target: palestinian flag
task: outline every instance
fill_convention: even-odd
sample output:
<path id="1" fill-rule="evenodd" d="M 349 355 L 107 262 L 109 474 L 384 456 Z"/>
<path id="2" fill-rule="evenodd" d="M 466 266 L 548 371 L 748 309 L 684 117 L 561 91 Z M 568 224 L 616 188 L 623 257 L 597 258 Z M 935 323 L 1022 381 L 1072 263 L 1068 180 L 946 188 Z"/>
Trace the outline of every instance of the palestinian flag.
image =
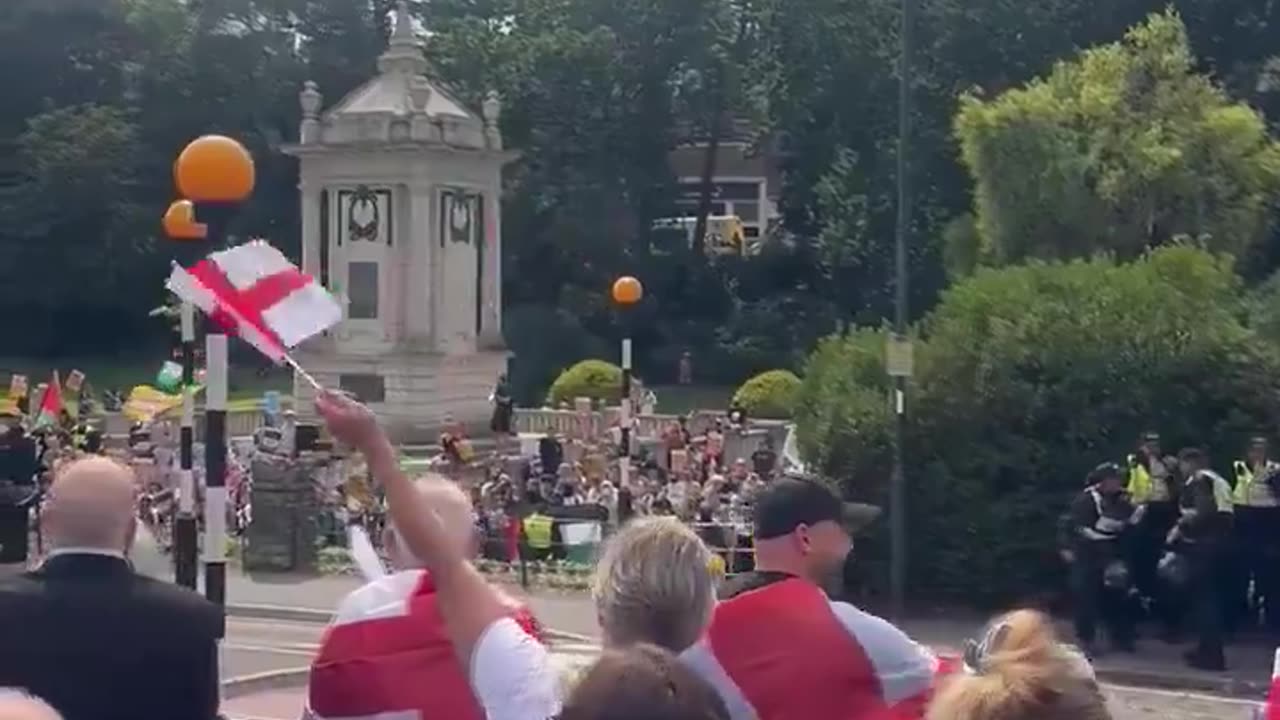
<path id="1" fill-rule="evenodd" d="M 62 392 L 58 371 L 54 369 L 52 378 L 43 395 L 35 420 L 35 427 L 46 427 L 57 426 L 60 420 L 60 414 L 63 409 Z"/>

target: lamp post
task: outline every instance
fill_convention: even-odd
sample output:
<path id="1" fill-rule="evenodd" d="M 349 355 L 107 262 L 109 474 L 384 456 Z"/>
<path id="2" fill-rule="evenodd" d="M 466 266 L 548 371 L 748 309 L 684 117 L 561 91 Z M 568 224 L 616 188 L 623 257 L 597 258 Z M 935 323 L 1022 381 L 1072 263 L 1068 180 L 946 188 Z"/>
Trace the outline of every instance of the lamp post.
<path id="1" fill-rule="evenodd" d="M 623 327 L 623 337 L 621 345 L 621 372 L 620 429 L 621 454 L 620 481 L 624 487 L 628 482 L 631 451 L 631 395 L 632 349 L 630 315 L 628 311 L 643 298 L 643 286 L 639 280 L 632 276 L 621 276 L 614 282 L 611 292 L 612 298 L 619 309 L 621 323 Z"/>
<path id="2" fill-rule="evenodd" d="M 912 204 L 908 154 L 911 131 L 912 31 L 915 0 L 901 0 L 900 25 L 898 154 L 897 159 L 897 215 L 895 239 L 895 312 L 894 333 L 890 343 L 891 354 L 900 362 L 889 362 L 889 371 L 894 380 L 893 400 L 895 423 L 894 456 L 890 490 L 890 592 L 893 615 L 900 618 L 904 609 L 906 576 L 906 494 L 904 468 L 905 391 L 907 378 L 911 373 L 911 345 L 907 338 L 908 294 L 907 246 Z"/>
<path id="3" fill-rule="evenodd" d="M 209 600 L 225 607 L 226 521 L 227 505 L 226 482 L 226 407 L 228 390 L 227 338 L 214 323 L 210 323 L 206 338 L 205 480 L 206 484 L 204 518 L 205 595 Z M 194 220 L 205 225 L 207 237 L 216 250 L 225 242 L 229 223 L 239 204 L 249 197 L 254 188 L 255 170 L 252 157 L 240 143 L 224 136 L 206 135 L 193 141 L 180 153 L 174 168 L 176 183 L 181 194 L 194 203 Z"/>
<path id="4" fill-rule="evenodd" d="M 180 435 L 179 502 L 178 514 L 174 526 L 174 554 L 175 582 L 193 590 L 197 588 L 197 526 L 194 514 L 195 487 L 193 470 L 194 416 L 194 379 L 195 319 L 193 305 L 185 301 L 181 305 L 182 414 Z M 188 200 L 178 200 L 171 204 L 163 218 L 162 225 L 167 235 L 175 241 L 192 241 L 207 239 L 207 228 L 195 222 L 193 204 Z"/>

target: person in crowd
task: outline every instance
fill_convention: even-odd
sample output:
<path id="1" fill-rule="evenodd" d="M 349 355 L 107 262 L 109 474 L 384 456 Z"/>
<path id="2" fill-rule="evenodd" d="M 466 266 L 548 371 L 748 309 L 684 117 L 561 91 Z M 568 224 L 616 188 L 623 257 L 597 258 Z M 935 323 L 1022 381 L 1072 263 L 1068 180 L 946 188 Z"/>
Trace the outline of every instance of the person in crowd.
<path id="1" fill-rule="evenodd" d="M 753 515 L 757 569 L 726 582 L 707 633 L 681 657 L 719 692 L 734 719 L 807 720 L 814 718 L 917 717 L 922 713 L 934 680 L 936 658 L 894 626 L 847 603 L 831 601 L 822 588 L 840 570 L 853 545 L 845 521 L 867 521 L 820 482 L 802 478 L 783 478 L 768 486 L 755 505 Z"/>
<path id="2" fill-rule="evenodd" d="M 5 688 L 0 688 L 0 720 L 63 720 L 62 716 L 47 703 L 21 690 Z"/>
<path id="3" fill-rule="evenodd" d="M 339 605 L 332 625 L 327 629 L 311 667 L 308 688 L 308 709 L 315 719 L 371 716 L 414 708 L 426 716 L 481 720 L 484 716 L 463 669 L 457 661 L 437 605 L 436 586 L 431 572 L 405 547 L 392 523 L 383 532 L 383 544 L 395 572 L 366 584 L 346 597 Z M 459 486 L 442 477 L 429 476 L 414 483 L 415 489 L 433 509 L 452 546 L 466 557 L 474 557 L 479 549 L 472 506 Z M 506 596 L 499 597 L 508 614 L 530 635 L 540 639 L 542 630 L 527 607 Z"/>
<path id="4" fill-rule="evenodd" d="M 1124 493 L 1122 468 L 1113 463 L 1103 463 L 1088 474 L 1085 489 L 1070 503 L 1068 532 L 1063 549 L 1071 568 L 1074 620 L 1077 640 L 1091 657 L 1099 653 L 1096 628 L 1100 618 L 1105 623 L 1112 649 L 1127 652 L 1135 651 L 1133 617 L 1134 613 L 1130 597 L 1131 586 L 1124 560 L 1123 545 L 1132 529 L 1141 521 L 1143 509 L 1135 510 Z"/>
<path id="5" fill-rule="evenodd" d="M 772 477 L 778 461 L 778 456 L 772 434 L 767 434 L 758 448 L 752 453 L 752 468 L 754 473 L 761 477 Z"/>
<path id="6" fill-rule="evenodd" d="M 1223 646 L 1224 559 L 1232 530 L 1233 503 L 1231 487 L 1227 481 L 1209 468 L 1208 455 L 1198 448 L 1187 448 L 1180 452 L 1178 458 L 1182 475 L 1187 479 L 1180 495 L 1180 518 L 1168 537 L 1169 544 L 1187 557 L 1190 567 L 1190 587 L 1193 621 L 1198 637 L 1198 644 L 1183 657 L 1192 668 L 1223 672 L 1226 668 Z"/>
<path id="7" fill-rule="evenodd" d="M 691 518 L 690 507 L 690 501 L 693 493 L 699 490 L 689 481 L 686 473 L 674 474 L 665 489 L 666 496 L 671 505 L 676 516 L 686 521 Z"/>
<path id="8" fill-rule="evenodd" d="M 506 373 L 500 375 L 494 389 L 491 394 L 490 401 L 493 406 L 490 427 L 491 431 L 500 437 L 512 435 L 512 420 L 514 412 L 514 402 Z"/>
<path id="9" fill-rule="evenodd" d="M 547 649 L 512 617 L 508 596 L 488 583 L 470 561 L 468 552 L 449 531 L 432 499 L 423 495 L 400 469 L 397 454 L 370 409 L 346 396 L 327 391 L 317 394 L 316 407 L 333 437 L 358 450 L 365 458 L 371 473 L 387 492 L 389 516 L 405 549 L 430 571 L 435 590 L 435 601 L 445 634 L 487 720 L 542 720 L 556 716 L 561 708 L 557 678 Z"/>
<path id="10" fill-rule="evenodd" d="M 0 439 L 0 564 L 18 564 L 27 562 L 29 547 L 28 533 L 30 509 L 39 497 L 38 473 L 41 467 L 35 440 L 24 431 L 20 424 L 14 423 L 8 427 Z"/>
<path id="11" fill-rule="evenodd" d="M 964 672 L 952 674 L 945 679 L 925 715 L 926 720 L 1112 720 L 1106 701 L 1086 660 L 1077 652 L 1057 642 L 1049 620 L 1037 612 L 1019 611 L 998 619 L 979 642 L 971 642 L 966 649 Z"/>
<path id="12" fill-rule="evenodd" d="M 1176 461 L 1162 455 L 1160 435 L 1152 430 L 1141 434 L 1137 450 L 1126 458 L 1127 476 L 1126 490 L 1131 503 L 1137 506 L 1145 505 L 1147 509 L 1141 523 L 1137 527 L 1129 547 L 1129 564 L 1135 586 L 1162 621 L 1167 639 L 1174 640 L 1179 603 L 1177 598 L 1171 596 L 1158 580 L 1156 569 L 1163 551 L 1165 537 L 1178 519 Z"/>
<path id="13" fill-rule="evenodd" d="M 678 654 L 693 645 L 706 627 L 715 603 L 714 583 L 708 568 L 711 553 L 691 528 L 673 517 L 640 518 L 622 528 L 607 544 L 595 571 L 592 593 L 606 646 L 615 647 L 648 642 Z"/>
<path id="14" fill-rule="evenodd" d="M 1280 514 L 1280 497 L 1275 490 L 1280 484 L 1280 464 L 1269 459 L 1267 438 L 1255 436 L 1250 444 L 1246 458 L 1233 463 L 1235 485 L 1233 496 L 1234 511 L 1233 550 L 1235 569 L 1228 611 L 1228 625 L 1233 626 L 1246 619 L 1255 621 L 1263 614 L 1268 628 L 1280 632 Z M 1254 589 L 1253 598 L 1249 593 L 1251 581 Z"/>
<path id="15" fill-rule="evenodd" d="M 135 479 L 127 467 L 101 456 L 74 461 L 61 468 L 52 485 L 41 518 L 50 552 L 41 568 L 0 583 L 0 686 L 22 687 L 48 702 L 69 720 L 135 720 L 139 718 L 184 718 L 210 720 L 217 716 L 219 699 L 217 641 L 224 631 L 222 609 L 188 589 L 136 575 L 125 558 L 135 538 Z"/>
<path id="16" fill-rule="evenodd" d="M 581 677 L 558 720 L 729 720 L 729 713 L 714 690 L 665 649 L 646 644 L 636 644 L 622 648 L 607 648 L 597 662 Z"/>

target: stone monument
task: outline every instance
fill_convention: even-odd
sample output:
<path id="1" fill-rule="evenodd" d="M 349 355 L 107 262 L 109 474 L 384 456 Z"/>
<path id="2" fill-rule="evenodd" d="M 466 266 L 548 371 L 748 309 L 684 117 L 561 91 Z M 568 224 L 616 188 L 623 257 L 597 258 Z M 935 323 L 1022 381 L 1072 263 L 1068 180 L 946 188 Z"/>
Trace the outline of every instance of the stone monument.
<path id="1" fill-rule="evenodd" d="M 404 1 L 398 7 L 388 50 L 378 59 L 379 74 L 323 113 L 320 89 L 309 81 L 300 94 L 302 117 L 299 143 L 285 149 L 300 160 L 303 268 L 343 300 L 344 320 L 332 330 L 300 347 L 295 357 L 323 385 L 351 391 L 372 406 L 399 440 L 431 439 L 447 414 L 471 427 L 488 423 L 490 394 L 508 359 L 501 333 L 501 170 L 516 154 L 504 149 L 498 127 L 500 101 L 491 92 L 478 115 L 428 74 L 428 63 Z M 311 413 L 313 389 L 298 376 L 293 389 L 299 413 Z"/>

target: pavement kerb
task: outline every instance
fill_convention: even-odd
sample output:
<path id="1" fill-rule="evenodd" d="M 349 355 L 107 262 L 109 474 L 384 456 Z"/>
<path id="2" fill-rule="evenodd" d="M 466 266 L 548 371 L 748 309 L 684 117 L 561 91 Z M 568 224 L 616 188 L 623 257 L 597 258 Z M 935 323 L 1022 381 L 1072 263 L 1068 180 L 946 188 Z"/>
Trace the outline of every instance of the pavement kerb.
<path id="1" fill-rule="evenodd" d="M 1098 680 L 1108 684 L 1175 691 L 1201 692 L 1246 699 L 1263 699 L 1268 692 L 1269 683 L 1228 677 L 1207 677 L 1134 669 L 1112 668 L 1095 668 Z M 228 616 L 241 618 L 290 621 L 325 624 L 332 618 L 332 611 L 313 608 L 302 608 L 265 604 L 233 604 L 227 606 Z M 228 680 L 224 685 L 229 696 L 235 691 L 239 695 L 305 683 L 306 668 L 265 673 Z M 548 629 L 545 634 L 552 641 L 583 643 L 594 643 L 599 641 L 589 636 Z M 242 684 L 250 689 L 242 691 L 238 689 Z"/>
<path id="2" fill-rule="evenodd" d="M 309 670 L 308 666 L 263 672 L 232 678 L 222 683 L 222 694 L 224 700 L 230 700 L 268 691 L 287 688 L 304 687 L 307 681 Z"/>

